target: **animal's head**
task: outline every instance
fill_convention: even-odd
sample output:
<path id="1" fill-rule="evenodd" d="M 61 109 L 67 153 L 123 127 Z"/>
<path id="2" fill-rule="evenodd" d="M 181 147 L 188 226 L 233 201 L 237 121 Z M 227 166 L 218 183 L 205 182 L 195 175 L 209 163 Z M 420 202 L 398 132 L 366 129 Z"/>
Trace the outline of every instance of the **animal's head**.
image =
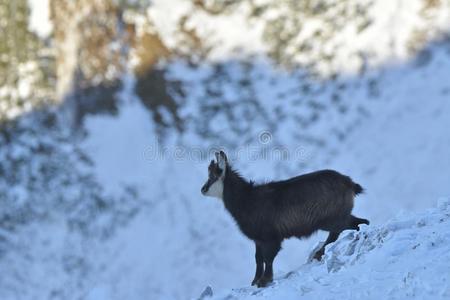
<path id="1" fill-rule="evenodd" d="M 201 189 L 201 193 L 206 196 L 214 197 L 222 199 L 223 195 L 223 186 L 224 188 L 223 180 L 224 182 L 226 168 L 228 163 L 226 154 L 222 151 L 215 153 L 216 161 L 212 160 L 211 161 L 208 167 L 208 178 L 206 182 Z"/>

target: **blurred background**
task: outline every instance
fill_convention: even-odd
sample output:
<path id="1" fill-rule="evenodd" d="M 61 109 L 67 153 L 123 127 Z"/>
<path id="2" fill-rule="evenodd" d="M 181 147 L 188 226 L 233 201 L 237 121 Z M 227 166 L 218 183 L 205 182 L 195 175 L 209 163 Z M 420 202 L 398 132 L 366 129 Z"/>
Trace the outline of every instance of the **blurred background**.
<path id="1" fill-rule="evenodd" d="M 215 149 L 226 149 L 232 164 L 246 177 L 260 182 L 285 178 L 321 168 L 332 168 L 349 175 L 368 191 L 356 200 L 355 215 L 370 219 L 374 227 L 397 215 L 433 207 L 439 198 L 450 196 L 450 1 L 446 0 L 153 0 L 0 0 L 0 270 L 0 299 L 186 299 L 198 297 L 208 284 L 216 291 L 249 285 L 254 269 L 253 244 L 241 234 L 219 200 L 200 196 L 200 188 L 207 176 L 207 166 Z M 322 232 L 305 241 L 288 240 L 276 261 L 276 277 L 304 265 L 312 246 L 325 237 Z"/>

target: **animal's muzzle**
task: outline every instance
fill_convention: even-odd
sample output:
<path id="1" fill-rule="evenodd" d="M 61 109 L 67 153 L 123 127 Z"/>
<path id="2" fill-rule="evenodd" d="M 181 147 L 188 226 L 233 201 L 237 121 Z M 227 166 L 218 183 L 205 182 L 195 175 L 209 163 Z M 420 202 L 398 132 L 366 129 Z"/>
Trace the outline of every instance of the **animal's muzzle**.
<path id="1" fill-rule="evenodd" d="M 204 196 L 208 191 L 209 187 L 209 183 L 208 182 L 204 184 L 201 189 L 201 192 Z"/>

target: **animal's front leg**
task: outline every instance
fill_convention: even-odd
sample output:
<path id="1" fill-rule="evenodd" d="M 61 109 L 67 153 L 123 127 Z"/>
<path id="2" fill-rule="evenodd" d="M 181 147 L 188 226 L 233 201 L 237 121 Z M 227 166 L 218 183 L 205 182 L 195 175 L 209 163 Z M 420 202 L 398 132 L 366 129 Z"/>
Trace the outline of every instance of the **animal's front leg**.
<path id="1" fill-rule="evenodd" d="M 315 253 L 314 258 L 315 259 L 320 261 L 325 251 L 325 247 L 329 244 L 336 241 L 339 236 L 340 232 L 330 232 L 328 237 L 323 246 Z"/>
<path id="2" fill-rule="evenodd" d="M 254 278 L 251 285 L 256 285 L 258 281 L 261 277 L 263 275 L 264 269 L 264 261 L 261 246 L 256 243 L 255 244 L 255 254 L 256 270 Z"/>
<path id="3" fill-rule="evenodd" d="M 279 241 L 272 241 L 270 242 L 266 242 L 261 245 L 263 257 L 265 265 L 265 268 L 263 276 L 258 280 L 257 285 L 259 287 L 264 287 L 268 285 L 269 283 L 273 281 L 273 263 L 274 259 L 281 248 L 281 242 Z"/>

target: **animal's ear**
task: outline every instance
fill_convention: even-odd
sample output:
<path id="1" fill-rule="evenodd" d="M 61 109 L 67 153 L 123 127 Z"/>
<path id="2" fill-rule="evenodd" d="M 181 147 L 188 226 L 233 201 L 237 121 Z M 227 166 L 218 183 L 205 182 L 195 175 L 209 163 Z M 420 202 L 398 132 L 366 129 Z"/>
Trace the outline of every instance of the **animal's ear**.
<path id="1" fill-rule="evenodd" d="M 214 160 L 211 160 L 209 166 L 208 165 L 208 170 L 211 170 L 214 166 L 215 163 Z"/>

